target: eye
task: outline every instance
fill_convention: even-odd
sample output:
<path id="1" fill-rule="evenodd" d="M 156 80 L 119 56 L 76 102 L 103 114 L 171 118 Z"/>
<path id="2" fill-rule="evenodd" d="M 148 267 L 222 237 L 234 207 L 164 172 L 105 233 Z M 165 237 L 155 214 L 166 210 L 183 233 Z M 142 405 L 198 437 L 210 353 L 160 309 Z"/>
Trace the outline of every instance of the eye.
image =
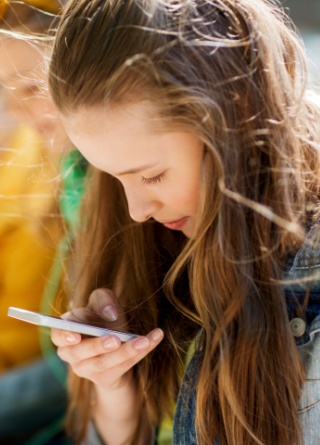
<path id="1" fill-rule="evenodd" d="M 165 173 L 162 173 L 156 176 L 151 178 L 147 178 L 143 177 L 142 178 L 141 180 L 143 184 L 149 185 L 153 185 L 157 184 L 161 182 L 165 175 Z"/>

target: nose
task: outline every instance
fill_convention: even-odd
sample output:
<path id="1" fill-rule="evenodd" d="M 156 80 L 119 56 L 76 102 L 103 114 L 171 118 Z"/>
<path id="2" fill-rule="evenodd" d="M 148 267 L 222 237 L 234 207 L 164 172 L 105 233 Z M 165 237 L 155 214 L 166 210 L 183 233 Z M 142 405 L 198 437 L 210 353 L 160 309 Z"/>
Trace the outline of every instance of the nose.
<path id="1" fill-rule="evenodd" d="M 161 206 L 161 202 L 152 195 L 134 190 L 126 191 L 126 197 L 127 197 L 129 213 L 132 219 L 137 222 L 142 222 L 146 221 L 152 217 L 158 211 Z"/>

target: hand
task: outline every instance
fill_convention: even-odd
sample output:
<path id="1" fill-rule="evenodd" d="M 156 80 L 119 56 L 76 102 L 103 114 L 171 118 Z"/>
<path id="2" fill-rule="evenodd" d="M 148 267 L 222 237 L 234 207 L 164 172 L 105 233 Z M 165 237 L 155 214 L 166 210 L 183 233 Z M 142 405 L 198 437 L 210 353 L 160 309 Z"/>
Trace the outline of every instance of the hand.
<path id="1" fill-rule="evenodd" d="M 76 375 L 88 379 L 100 388 L 115 388 L 120 387 L 131 373 L 128 373 L 132 368 L 136 364 L 158 345 L 163 338 L 163 330 L 156 328 L 147 335 L 139 337 L 123 344 L 116 335 L 94 338 L 82 338 L 80 334 L 52 328 L 51 335 L 53 343 L 58 347 L 57 352 L 60 358 L 68 363 Z M 111 290 L 104 289 L 96 289 L 90 296 L 88 305 L 84 308 L 76 309 L 64 315 L 68 320 L 82 321 L 95 324 L 99 321 L 104 321 L 104 327 L 115 329 L 126 329 L 125 315 L 119 309 L 116 298 Z"/>

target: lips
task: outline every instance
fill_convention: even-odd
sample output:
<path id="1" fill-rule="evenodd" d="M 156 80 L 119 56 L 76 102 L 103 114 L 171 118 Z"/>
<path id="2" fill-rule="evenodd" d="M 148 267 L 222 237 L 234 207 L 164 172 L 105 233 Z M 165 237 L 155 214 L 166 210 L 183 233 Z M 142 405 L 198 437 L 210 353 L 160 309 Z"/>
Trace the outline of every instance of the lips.
<path id="1" fill-rule="evenodd" d="M 189 217 L 185 217 L 178 220 L 167 222 L 163 222 L 162 224 L 166 227 L 172 230 L 181 230 L 184 225 L 186 222 L 188 218 Z"/>

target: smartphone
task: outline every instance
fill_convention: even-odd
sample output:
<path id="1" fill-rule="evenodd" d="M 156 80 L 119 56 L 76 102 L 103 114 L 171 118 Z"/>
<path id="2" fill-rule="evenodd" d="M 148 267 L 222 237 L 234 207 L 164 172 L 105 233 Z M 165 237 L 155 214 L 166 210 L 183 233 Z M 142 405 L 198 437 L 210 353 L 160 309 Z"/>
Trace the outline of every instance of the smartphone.
<path id="1" fill-rule="evenodd" d="M 71 321 L 60 318 L 39 313 L 15 307 L 9 307 L 7 315 L 11 317 L 37 325 L 50 328 L 55 328 L 91 336 L 97 337 L 109 335 L 116 335 L 122 342 L 126 342 L 139 336 L 134 334 L 103 328 L 90 325 L 76 321 Z"/>

